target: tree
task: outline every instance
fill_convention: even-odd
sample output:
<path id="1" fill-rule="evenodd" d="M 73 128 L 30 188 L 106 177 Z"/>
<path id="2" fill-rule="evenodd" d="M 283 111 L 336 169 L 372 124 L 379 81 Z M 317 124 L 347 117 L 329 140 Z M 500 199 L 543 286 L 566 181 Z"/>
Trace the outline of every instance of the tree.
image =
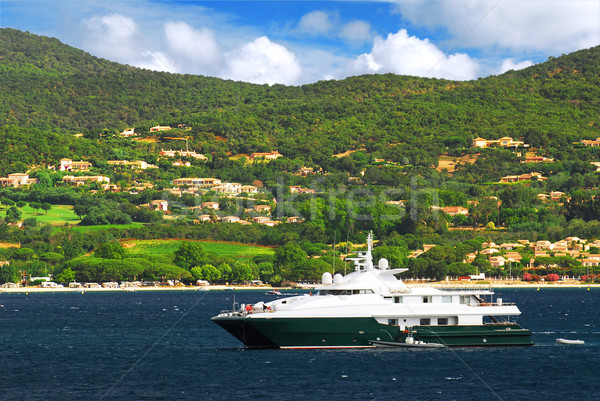
<path id="1" fill-rule="evenodd" d="M 275 269 L 275 273 L 279 274 L 284 277 L 287 277 L 287 273 L 291 272 L 293 268 L 306 260 L 307 256 L 306 252 L 298 245 L 294 243 L 288 243 L 275 249 L 275 257 L 274 261 Z"/>
<path id="2" fill-rule="evenodd" d="M 204 265 L 201 269 L 202 271 L 202 278 L 212 283 L 217 282 L 221 277 L 221 273 L 219 269 L 212 265 L 208 264 Z"/>
<path id="3" fill-rule="evenodd" d="M 246 263 L 236 263 L 232 268 L 232 281 L 237 282 L 241 282 L 248 281 L 253 279 L 252 270 Z"/>
<path id="4" fill-rule="evenodd" d="M 45 202 L 41 204 L 41 209 L 45 211 L 47 216 L 49 210 L 53 207 L 52 206 L 50 203 L 46 202 Z"/>
<path id="5" fill-rule="evenodd" d="M 108 242 L 103 244 L 98 247 L 94 253 L 95 257 L 106 259 L 122 259 L 125 255 L 125 250 L 120 242 L 116 241 L 111 241 L 113 242 Z"/>
<path id="6" fill-rule="evenodd" d="M 58 274 L 55 278 L 56 281 L 61 282 L 71 282 L 75 281 L 76 273 L 69 267 L 67 267 Z"/>
<path id="7" fill-rule="evenodd" d="M 22 214 L 21 210 L 19 210 L 16 206 L 12 206 L 6 211 L 5 221 L 10 224 L 11 223 L 16 223 L 20 218 Z"/>
<path id="8" fill-rule="evenodd" d="M 37 210 L 41 208 L 41 203 L 39 202 L 30 202 L 29 205 L 34 211 L 35 212 L 37 213 Z"/>
<path id="9" fill-rule="evenodd" d="M 0 283 L 2 284 L 10 282 L 12 283 L 16 283 L 19 279 L 18 272 L 17 268 L 13 265 L 9 264 L 4 264 L 6 265 L 0 266 Z"/>
<path id="10" fill-rule="evenodd" d="M 15 205 L 15 202 L 13 200 L 6 198 L 2 198 L 1 200 L 0 198 L 0 203 L 5 206 L 6 206 L 6 208 L 10 207 Z"/>
<path id="11" fill-rule="evenodd" d="M 189 270 L 191 267 L 204 265 L 206 260 L 206 253 L 202 245 L 198 242 L 194 242 L 186 241 L 181 244 L 179 248 L 175 253 L 174 263 L 178 266 L 185 269 Z"/>

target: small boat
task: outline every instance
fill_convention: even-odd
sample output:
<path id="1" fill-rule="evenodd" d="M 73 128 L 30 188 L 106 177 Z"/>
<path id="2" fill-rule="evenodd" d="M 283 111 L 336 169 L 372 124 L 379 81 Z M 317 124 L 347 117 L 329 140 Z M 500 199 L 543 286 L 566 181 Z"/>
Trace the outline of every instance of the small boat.
<path id="1" fill-rule="evenodd" d="M 265 292 L 266 295 L 282 295 L 282 294 L 279 290 L 275 289 L 274 290 L 270 290 Z"/>
<path id="2" fill-rule="evenodd" d="M 558 338 L 557 340 L 556 338 L 556 343 L 560 344 L 573 345 L 582 345 L 586 343 L 582 340 L 572 340 L 560 338 Z"/>

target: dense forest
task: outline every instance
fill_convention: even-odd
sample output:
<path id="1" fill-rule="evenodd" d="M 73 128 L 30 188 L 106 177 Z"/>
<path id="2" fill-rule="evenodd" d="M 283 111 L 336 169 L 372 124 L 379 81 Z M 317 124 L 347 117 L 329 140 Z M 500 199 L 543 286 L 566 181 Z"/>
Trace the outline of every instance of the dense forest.
<path id="1" fill-rule="evenodd" d="M 10 164 L 20 161 L 29 165 L 47 163 L 72 155 L 107 157 L 111 150 L 111 145 L 97 146 L 72 137 L 79 132 L 90 138 L 132 127 L 143 133 L 149 126 L 187 124 L 191 129 L 191 146 L 206 153 L 230 152 L 236 154 L 277 149 L 284 155 L 319 164 L 334 154 L 361 148 L 400 162 L 404 157 L 410 164 L 431 166 L 446 149 L 479 136 L 490 139 L 511 136 L 537 147 L 559 147 L 580 139 L 600 136 L 598 117 L 600 93 L 600 46 L 555 58 L 523 70 L 471 81 L 454 81 L 392 75 L 368 75 L 295 87 L 256 85 L 199 76 L 169 74 L 130 67 L 100 59 L 52 39 L 10 29 L 1 29 L 0 34 L 0 66 L 1 82 L 0 113 L 2 142 L 0 172 L 5 172 Z"/>
<path id="2" fill-rule="evenodd" d="M 0 241 L 21 246 L 0 249 L 0 261 L 11 261 L 0 269 L 0 282 L 17 280 L 23 270 L 35 275 L 54 274 L 67 280 L 175 279 L 191 282 L 202 277 L 217 282 L 259 279 L 276 284 L 286 280 L 315 280 L 340 257 L 330 245 L 342 241 L 364 244 L 366 232 L 373 231 L 377 240 L 376 257 L 387 257 L 395 267 L 410 267 L 409 275 L 434 278 L 480 272 L 503 277 L 510 273 L 504 268 L 492 266 L 487 255 L 482 254 L 483 244 L 492 241 L 543 240 L 558 241 L 570 236 L 592 240 L 600 237 L 600 176 L 594 163 L 600 162 L 600 147 L 585 147 L 580 140 L 600 138 L 600 46 L 561 56 L 522 70 L 468 82 L 393 75 L 368 75 L 295 87 L 256 85 L 198 76 L 163 73 L 126 66 L 98 58 L 52 39 L 10 29 L 0 29 L 0 176 L 26 172 L 37 184 L 0 188 Z M 195 262 L 128 255 L 117 241 L 129 239 L 208 239 L 274 246 L 276 255 L 241 264 L 196 250 Z M 534 246 L 521 251 L 522 262 L 512 264 L 510 274 L 589 274 L 577 258 L 551 255 L 535 258 Z M 231 197 L 214 191 L 172 191 L 175 178 L 212 177 L 228 182 L 254 184 L 260 189 L 254 196 Z M 89 161 L 90 173 L 109 177 L 114 188 L 105 192 L 97 182 L 75 187 L 64 184 L 63 177 L 74 173 L 53 168 L 63 158 Z M 64 204 L 77 215 L 79 227 L 43 224 L 30 216 Z M 473 138 L 498 139 L 506 135 L 528 144 L 529 148 L 472 148 Z M 182 157 L 183 165 L 158 155 L 161 149 L 193 150 L 207 156 L 206 160 Z M 274 227 L 251 223 L 260 214 L 251 210 L 256 205 L 270 206 Z M 283 156 L 275 160 L 250 162 L 248 154 L 278 150 Z M 515 183 L 500 182 L 503 176 L 534 173 L 544 177 Z M 107 161 L 143 160 L 156 168 L 139 170 Z M 144 206 L 159 199 L 169 204 L 168 215 Z M 247 225 L 214 223 L 222 216 L 239 216 Z M 460 207 L 469 213 L 453 216 L 440 210 L 445 207 Z M 427 244 L 437 245 L 416 259 L 407 257 Z M 139 135 L 133 139 L 119 136 L 120 131 L 133 127 Z M 208 201 L 219 203 L 218 213 L 199 206 Z M 155 133 L 149 127 L 168 124 L 173 130 Z M 526 162 L 527 153 L 546 159 L 543 163 Z M 441 159 L 457 162 L 452 170 L 440 167 Z M 287 224 L 287 218 L 304 216 L 303 224 Z M 211 222 L 197 222 L 200 213 L 211 213 Z M 291 193 L 291 186 L 305 188 L 305 193 Z M 466 264 L 469 253 L 478 256 Z"/>

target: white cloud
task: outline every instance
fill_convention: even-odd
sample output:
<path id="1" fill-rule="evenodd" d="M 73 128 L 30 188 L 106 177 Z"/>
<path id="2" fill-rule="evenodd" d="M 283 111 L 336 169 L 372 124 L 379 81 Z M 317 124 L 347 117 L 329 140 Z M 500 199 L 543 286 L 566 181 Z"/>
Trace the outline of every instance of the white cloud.
<path id="1" fill-rule="evenodd" d="M 498 74 L 501 74 L 511 70 L 518 70 L 526 68 L 534 64 L 531 60 L 527 60 L 520 62 L 516 62 L 511 58 L 508 59 L 504 60 L 500 68 L 499 69 Z"/>
<path id="2" fill-rule="evenodd" d="M 476 79 L 479 67 L 478 62 L 465 54 L 446 55 L 427 39 L 423 40 L 409 35 L 404 29 L 395 34 L 388 34 L 387 38 L 376 37 L 371 52 L 363 54 L 356 59 L 353 66 L 354 72 L 359 74 L 370 73 L 391 73 L 429 77 L 434 77 L 458 80 Z"/>
<path id="3" fill-rule="evenodd" d="M 203 73 L 213 72 L 211 70 L 218 66 L 221 60 L 221 50 L 218 45 L 213 32 L 208 28 L 195 29 L 184 22 L 174 22 L 173 21 L 165 23 L 165 33 L 167 44 L 171 51 L 173 59 L 178 59 L 183 66 L 178 69 Z"/>
<path id="4" fill-rule="evenodd" d="M 294 53 L 290 51 L 284 46 L 271 42 L 267 37 L 263 36 L 226 55 L 227 70 L 223 76 L 223 78 L 243 81 L 260 84 L 266 83 L 271 85 L 276 83 L 290 85 L 295 83 L 301 75 L 302 71 L 301 65 Z"/>
<path id="5" fill-rule="evenodd" d="M 133 54 L 139 54 L 140 47 L 136 39 L 137 31 L 137 26 L 133 19 L 117 14 L 105 16 L 95 16 L 85 21 L 84 24 L 86 28 L 85 45 L 88 50 L 101 57 L 111 58 L 111 60 L 120 61 L 130 60 Z"/>
<path id="6" fill-rule="evenodd" d="M 355 43 L 360 44 L 367 42 L 372 39 L 373 35 L 371 32 L 371 27 L 369 23 L 360 20 L 356 20 L 348 23 L 342 27 L 339 33 L 339 36 L 346 41 Z"/>
<path id="7" fill-rule="evenodd" d="M 544 51 L 558 54 L 594 46 L 600 43 L 600 2 L 583 0 L 547 1 L 528 0 L 491 2 L 485 1 L 450 1 L 415 0 L 411 1 L 397 1 L 396 7 L 403 17 L 415 24 L 429 27 L 435 29 L 442 27 L 448 30 L 455 40 L 460 39 L 458 45 L 463 47 L 500 48 L 521 51 Z"/>
<path id="8" fill-rule="evenodd" d="M 299 32 L 315 36 L 317 35 L 330 33 L 336 23 L 337 17 L 331 13 L 323 11 L 312 11 L 302 16 L 298 24 L 297 29 Z"/>
<path id="9" fill-rule="evenodd" d="M 133 19 L 119 14 L 104 16 L 95 16 L 84 21 L 83 40 L 83 48 L 97 56 L 121 63 L 159 71 L 176 72 L 173 63 L 166 54 L 150 48 L 147 42 L 142 39 L 137 25 Z"/>

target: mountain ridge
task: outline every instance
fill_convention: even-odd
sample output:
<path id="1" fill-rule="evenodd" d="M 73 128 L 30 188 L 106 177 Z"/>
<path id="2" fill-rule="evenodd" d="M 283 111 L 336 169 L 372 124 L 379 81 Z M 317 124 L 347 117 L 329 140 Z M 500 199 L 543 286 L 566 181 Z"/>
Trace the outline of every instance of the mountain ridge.
<path id="1" fill-rule="evenodd" d="M 23 149 L 18 140 L 30 141 L 35 135 L 54 139 L 81 153 L 88 152 L 73 144 L 72 134 L 82 133 L 88 138 L 97 139 L 100 132 L 117 132 L 133 125 L 142 133 L 153 125 L 188 124 L 191 128 L 191 146 L 209 153 L 220 149 L 234 154 L 277 149 L 284 155 L 318 161 L 337 153 L 366 146 L 370 152 L 382 152 L 394 142 L 396 158 L 422 152 L 432 157 L 444 152 L 443 141 L 450 137 L 460 137 L 466 142 L 477 136 L 496 138 L 507 136 L 523 139 L 534 146 L 563 146 L 580 139 L 600 136 L 598 128 L 598 101 L 600 97 L 600 46 L 557 57 L 524 69 L 470 81 L 456 81 L 389 74 L 356 76 L 334 81 L 323 81 L 301 86 L 259 85 L 194 75 L 184 75 L 146 70 L 101 59 L 62 43 L 58 40 L 4 27 L 0 32 L 0 70 L 3 94 L 0 98 L 0 120 L 4 128 L 0 135 L 12 137 L 20 153 Z M 50 146 L 44 156 L 51 159 L 65 153 Z M 216 136 L 227 140 L 218 147 L 215 141 Z M 45 162 L 39 157 L 32 157 L 32 162 Z"/>

